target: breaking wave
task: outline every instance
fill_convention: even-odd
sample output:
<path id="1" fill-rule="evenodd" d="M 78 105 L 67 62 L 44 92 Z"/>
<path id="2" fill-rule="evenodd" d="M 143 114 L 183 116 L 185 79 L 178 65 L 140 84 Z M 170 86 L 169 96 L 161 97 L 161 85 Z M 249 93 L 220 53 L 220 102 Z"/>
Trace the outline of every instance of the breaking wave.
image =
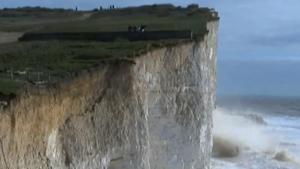
<path id="1" fill-rule="evenodd" d="M 289 153 L 286 151 L 279 151 L 281 152 L 277 152 L 274 157 L 275 160 L 286 162 L 293 162 L 294 161 L 293 157 L 291 157 Z"/>
<path id="2" fill-rule="evenodd" d="M 262 117 L 253 115 L 251 116 L 248 115 L 244 116 L 236 115 L 232 114 L 224 109 L 218 108 L 214 113 L 214 142 L 216 143 L 214 151 L 222 151 L 216 148 L 224 149 L 224 143 L 228 143 L 228 147 L 234 147 L 235 150 L 237 146 L 239 150 L 245 149 L 246 150 L 250 149 L 259 152 L 267 152 L 274 148 L 272 145 L 276 145 L 272 136 L 265 134 L 263 126 L 257 124 L 267 124 Z"/>
<path id="3" fill-rule="evenodd" d="M 300 164 L 298 159 L 289 151 L 279 146 L 282 144 L 274 134 L 266 129 L 271 128 L 263 117 L 263 116 L 253 113 L 242 113 L 238 114 L 229 110 L 221 108 L 217 108 L 213 115 L 214 119 L 214 126 L 213 130 L 214 134 L 213 141 L 213 157 L 221 159 L 222 158 L 236 158 L 242 154 L 246 152 L 251 152 L 262 155 L 279 162 L 290 162 L 296 164 Z"/>
<path id="4" fill-rule="evenodd" d="M 246 114 L 248 115 L 244 116 L 253 122 L 257 123 L 255 124 L 263 125 L 267 125 L 267 123 L 262 116 L 255 114 Z"/>
<path id="5" fill-rule="evenodd" d="M 216 135 L 213 139 L 213 157 L 223 158 L 232 157 L 238 156 L 240 149 L 238 145 L 231 141 L 221 137 L 217 136 Z"/>

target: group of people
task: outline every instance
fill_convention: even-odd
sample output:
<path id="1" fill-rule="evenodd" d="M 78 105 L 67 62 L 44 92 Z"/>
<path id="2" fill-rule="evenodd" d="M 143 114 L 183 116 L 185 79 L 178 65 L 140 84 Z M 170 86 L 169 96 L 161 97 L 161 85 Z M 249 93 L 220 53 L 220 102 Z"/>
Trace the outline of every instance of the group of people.
<path id="1" fill-rule="evenodd" d="M 114 5 L 110 5 L 109 8 L 105 8 L 101 6 L 100 6 L 98 10 L 100 11 L 107 10 L 114 10 L 115 8 L 115 6 Z"/>
<path id="2" fill-rule="evenodd" d="M 128 27 L 128 32 L 145 32 L 146 25 L 141 25 L 138 27 L 134 25 L 133 26 L 131 25 L 129 26 Z"/>
<path id="3" fill-rule="evenodd" d="M 114 5 L 110 5 L 109 9 L 111 10 L 116 8 L 115 7 Z"/>
<path id="4" fill-rule="evenodd" d="M 107 7 L 107 10 L 109 9 L 110 10 L 114 10 L 115 9 L 115 5 L 110 5 L 108 9 Z M 106 10 L 106 8 L 104 8 L 101 6 L 100 5 L 98 10 L 96 7 L 95 11 L 96 9 L 97 11 L 100 10 L 101 11 Z M 79 9 L 77 5 L 75 8 L 75 11 L 78 11 Z"/>

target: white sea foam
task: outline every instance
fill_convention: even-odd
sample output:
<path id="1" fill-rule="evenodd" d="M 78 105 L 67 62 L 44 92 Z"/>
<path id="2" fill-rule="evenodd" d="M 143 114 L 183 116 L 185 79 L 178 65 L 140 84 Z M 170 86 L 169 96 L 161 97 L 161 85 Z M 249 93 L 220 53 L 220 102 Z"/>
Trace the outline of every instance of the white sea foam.
<path id="1" fill-rule="evenodd" d="M 250 113 L 238 113 L 238 111 L 233 112 L 223 108 L 217 108 L 213 115 L 214 119 L 214 143 L 213 154 L 215 158 L 219 159 L 226 158 L 224 161 L 228 162 L 228 158 L 232 159 L 233 164 L 239 164 L 234 166 L 230 163 L 219 163 L 218 167 L 214 167 L 212 168 L 229 169 L 238 167 L 246 169 L 249 164 L 243 164 L 243 160 L 247 163 L 246 161 L 252 160 L 251 165 L 259 166 L 262 168 L 266 168 L 274 166 L 282 166 L 289 169 L 300 168 L 300 162 L 296 153 L 300 153 L 299 144 L 297 144 L 297 139 L 288 139 L 291 137 L 298 137 L 296 132 L 300 132 L 297 128 L 293 128 L 294 130 L 287 133 L 284 131 L 291 130 L 285 125 L 290 125 L 286 119 L 278 117 L 266 116 L 259 114 L 252 111 L 255 115 L 248 118 Z M 267 122 L 265 124 L 259 123 L 256 119 Z M 300 124 L 293 121 L 293 124 Z M 225 167 L 219 167 L 223 165 Z M 255 119 L 251 117 L 256 117 Z M 289 163 L 294 165 L 289 165 Z"/>
<path id="2" fill-rule="evenodd" d="M 221 138 L 231 143 L 237 145 L 241 149 L 250 149 L 257 152 L 266 152 L 273 149 L 276 144 L 277 144 L 273 136 L 269 134 L 266 134 L 264 130 L 264 126 L 260 126 L 253 121 L 245 117 L 231 114 L 226 110 L 221 108 L 217 108 L 217 109 L 214 113 L 214 127 L 213 131 L 215 137 Z"/>

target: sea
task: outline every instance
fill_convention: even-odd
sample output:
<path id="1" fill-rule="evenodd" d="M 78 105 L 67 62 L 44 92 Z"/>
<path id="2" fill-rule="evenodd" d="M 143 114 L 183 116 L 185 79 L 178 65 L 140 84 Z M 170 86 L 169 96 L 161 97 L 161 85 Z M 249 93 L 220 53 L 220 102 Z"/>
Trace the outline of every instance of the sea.
<path id="1" fill-rule="evenodd" d="M 217 98 L 217 107 L 213 114 L 214 122 L 214 143 L 212 163 L 212 169 L 300 169 L 300 97 L 254 96 L 223 96 Z"/>

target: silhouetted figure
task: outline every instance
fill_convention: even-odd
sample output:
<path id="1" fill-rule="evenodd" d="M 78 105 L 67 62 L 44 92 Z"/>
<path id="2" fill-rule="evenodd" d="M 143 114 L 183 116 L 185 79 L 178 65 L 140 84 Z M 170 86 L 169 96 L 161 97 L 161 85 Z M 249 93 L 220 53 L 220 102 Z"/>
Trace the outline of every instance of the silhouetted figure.
<path id="1" fill-rule="evenodd" d="M 140 25 L 138 29 L 139 32 L 145 32 L 146 25 Z"/>
<path id="2" fill-rule="evenodd" d="M 99 9 L 101 12 L 103 10 L 102 6 L 100 6 Z"/>
<path id="3" fill-rule="evenodd" d="M 76 6 L 75 10 L 78 11 L 78 6 Z"/>
<path id="4" fill-rule="evenodd" d="M 132 32 L 133 30 L 132 26 L 130 24 L 128 27 L 128 32 Z"/>
<path id="5" fill-rule="evenodd" d="M 133 28 L 133 32 L 137 32 L 138 31 L 136 26 L 133 26 L 132 30 Z"/>

